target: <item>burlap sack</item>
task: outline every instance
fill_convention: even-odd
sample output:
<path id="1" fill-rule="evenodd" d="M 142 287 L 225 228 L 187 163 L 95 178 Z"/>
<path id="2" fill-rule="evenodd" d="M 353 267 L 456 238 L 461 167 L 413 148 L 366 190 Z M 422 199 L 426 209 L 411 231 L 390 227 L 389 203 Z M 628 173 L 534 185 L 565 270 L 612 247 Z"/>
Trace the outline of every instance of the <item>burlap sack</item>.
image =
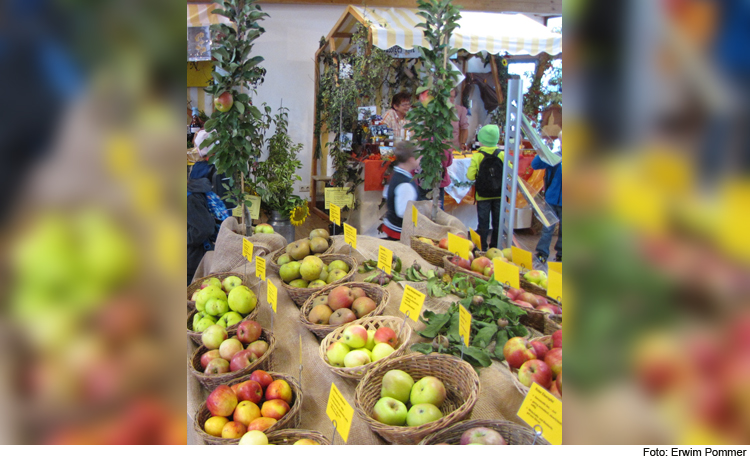
<path id="1" fill-rule="evenodd" d="M 435 222 L 429 218 L 432 212 L 432 201 L 420 201 L 418 202 L 409 202 L 404 216 L 404 221 L 402 227 L 401 242 L 407 246 L 411 246 L 411 236 L 416 235 L 423 236 L 439 240 L 447 236 L 448 232 L 453 233 L 463 232 L 468 235 L 468 231 L 465 225 L 458 219 L 438 208 Z M 412 223 L 412 207 L 415 206 L 419 212 L 418 221 L 418 225 L 416 229 Z"/>
<path id="2" fill-rule="evenodd" d="M 277 313 L 272 320 L 271 309 L 263 302 L 258 320 L 263 327 L 270 328 L 271 324 L 278 343 L 273 358 L 274 370 L 298 377 L 300 358 L 304 361 L 300 384 L 305 394 L 300 428 L 320 431 L 330 438 L 333 427 L 325 412 L 326 406 L 332 383 L 336 385 L 348 402 L 354 407 L 354 397 L 357 381 L 341 378 L 331 372 L 318 354 L 319 340 L 299 323 L 299 310 L 287 295 L 277 277 L 271 275 L 271 279 L 278 289 Z M 484 419 L 507 420 L 522 423 L 516 415 L 523 398 L 513 385 L 508 370 L 496 362 L 490 367 L 480 370 L 481 394 L 472 414 L 471 419 Z M 334 236 L 334 253 L 352 254 L 359 262 L 369 259 L 377 259 L 378 249 L 381 245 L 393 251 L 395 256 L 401 257 L 405 269 L 415 261 L 426 268 L 433 268 L 410 248 L 400 243 L 362 236 L 358 237 L 357 250 L 350 250 L 341 236 Z M 385 444 L 384 440 L 372 432 L 355 414 L 347 444 Z M 188 372 L 188 415 L 192 418 L 201 402 L 209 395 Z M 387 287 L 392 297 L 383 315 L 404 317 L 398 310 L 403 294 L 403 285 L 391 282 Z M 456 297 L 450 297 L 438 299 L 427 297 L 424 310 L 445 310 Z M 422 323 L 406 319 L 414 332 L 409 344 L 429 341 L 419 336 L 416 332 L 425 328 Z M 188 357 L 197 348 L 188 338 Z M 369 274 L 357 273 L 354 279 L 362 282 Z M 266 294 L 265 282 L 258 286 L 259 293 Z M 341 438 L 337 435 L 336 444 L 343 444 Z M 300 357 L 300 338 L 302 352 Z"/>

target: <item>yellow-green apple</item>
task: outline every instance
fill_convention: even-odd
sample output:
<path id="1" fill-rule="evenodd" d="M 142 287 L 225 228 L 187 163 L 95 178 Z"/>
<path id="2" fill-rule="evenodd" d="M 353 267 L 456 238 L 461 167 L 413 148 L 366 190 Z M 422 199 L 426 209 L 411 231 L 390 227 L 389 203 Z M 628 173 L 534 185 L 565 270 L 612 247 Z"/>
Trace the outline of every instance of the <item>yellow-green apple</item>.
<path id="1" fill-rule="evenodd" d="M 241 315 L 236 312 L 226 312 L 221 318 L 224 319 L 226 327 L 229 328 L 234 326 L 240 323 L 243 319 L 242 315 Z"/>
<path id="2" fill-rule="evenodd" d="M 492 276 L 494 273 L 494 266 L 492 265 L 486 266 L 482 274 L 486 277 Z"/>
<path id="3" fill-rule="evenodd" d="M 376 331 L 374 338 L 376 343 L 384 343 L 389 345 L 394 348 L 394 349 L 398 347 L 398 337 L 395 331 L 388 327 L 379 327 Z"/>
<path id="4" fill-rule="evenodd" d="M 371 351 L 374 349 L 376 343 L 374 339 L 374 336 L 376 332 L 376 330 L 368 330 L 368 339 L 365 348 Z"/>
<path id="5" fill-rule="evenodd" d="M 197 332 L 203 332 L 212 325 L 217 325 L 217 320 L 213 317 L 206 315 L 199 318 L 196 324 L 195 317 L 194 318 L 194 325 L 193 329 Z M 197 317 L 200 313 L 196 314 Z"/>
<path id="6" fill-rule="evenodd" d="M 196 301 L 201 289 L 199 287 L 199 289 L 193 292 L 191 299 L 192 302 L 194 302 Z"/>
<path id="7" fill-rule="evenodd" d="M 351 308 L 354 298 L 351 289 L 347 286 L 338 286 L 331 291 L 328 296 L 328 304 L 331 309 L 335 311 L 342 308 Z"/>
<path id="8" fill-rule="evenodd" d="M 259 417 L 261 418 L 256 419 L 250 423 L 247 427 L 247 431 L 264 431 L 266 430 L 277 422 L 276 419 L 264 417 Z"/>
<path id="9" fill-rule="evenodd" d="M 264 340 L 257 340 L 248 345 L 247 350 L 254 354 L 258 359 L 262 357 L 267 351 L 270 345 Z"/>
<path id="10" fill-rule="evenodd" d="M 210 393 L 206 401 L 206 407 L 213 416 L 229 417 L 233 413 L 238 403 L 238 399 L 232 389 L 228 386 L 224 385 L 220 385 Z"/>
<path id="11" fill-rule="evenodd" d="M 332 313 L 329 319 L 329 325 L 342 325 L 357 320 L 355 314 L 351 310 L 346 308 L 341 308 Z"/>
<path id="12" fill-rule="evenodd" d="M 263 370 L 256 370 L 252 372 L 250 379 L 259 383 L 262 388 L 265 389 L 274 381 L 270 374 Z"/>
<path id="13" fill-rule="evenodd" d="M 227 276 L 222 282 L 222 286 L 225 292 L 228 293 L 233 289 L 242 285 L 242 281 L 239 277 L 235 276 Z"/>
<path id="14" fill-rule="evenodd" d="M 352 311 L 354 312 L 358 319 L 363 317 L 369 314 L 375 310 L 377 306 L 375 302 L 370 298 L 365 296 L 354 300 L 351 307 Z"/>
<path id="15" fill-rule="evenodd" d="M 552 381 L 552 372 L 548 365 L 543 361 L 537 359 L 533 359 L 525 362 L 521 367 L 518 372 L 519 381 L 525 386 L 530 387 L 535 382 L 545 389 L 549 389 Z"/>
<path id="16" fill-rule="evenodd" d="M 484 275 L 484 269 L 492 265 L 492 261 L 487 257 L 483 256 L 473 260 L 470 267 L 471 271 L 477 272 Z"/>
<path id="17" fill-rule="evenodd" d="M 253 403 L 258 404 L 263 397 L 263 387 L 256 381 L 251 379 L 237 384 L 232 387 L 236 394 L 239 401 L 249 401 Z"/>
<path id="18" fill-rule="evenodd" d="M 562 394 L 562 373 L 560 373 L 557 377 L 555 381 L 555 384 L 560 394 Z"/>
<path id="19" fill-rule="evenodd" d="M 330 236 L 329 232 L 325 229 L 320 228 L 322 229 L 315 229 L 311 231 L 309 235 L 309 239 L 317 238 L 318 237 L 323 238 L 327 240 Z"/>
<path id="20" fill-rule="evenodd" d="M 300 274 L 301 278 L 307 281 L 314 281 L 319 279 L 320 274 L 324 265 L 323 261 L 316 256 L 311 255 L 304 258 L 300 266 Z"/>
<path id="21" fill-rule="evenodd" d="M 211 360 L 221 358 L 220 352 L 218 349 L 214 349 L 207 352 L 202 355 L 200 360 L 201 362 L 201 367 L 205 370 Z"/>
<path id="22" fill-rule="evenodd" d="M 543 279 L 539 284 L 539 286 L 546 290 L 548 289 L 548 279 Z"/>
<path id="23" fill-rule="evenodd" d="M 272 418 L 278 420 L 282 418 L 290 409 L 288 403 L 283 400 L 279 399 L 272 399 L 264 402 L 260 410 L 263 417 Z"/>
<path id="24" fill-rule="evenodd" d="M 329 275 L 328 267 L 326 266 L 324 266 L 321 271 L 321 272 L 319 276 L 319 280 L 325 282 L 323 283 L 327 284 L 327 280 Z"/>
<path id="25" fill-rule="evenodd" d="M 301 263 L 296 261 L 292 261 L 287 263 L 280 266 L 279 273 L 281 280 L 287 283 L 300 278 L 300 273 Z"/>
<path id="26" fill-rule="evenodd" d="M 384 343 L 377 343 L 372 352 L 372 361 L 378 361 L 386 357 L 396 351 L 393 347 L 388 344 Z"/>
<path id="27" fill-rule="evenodd" d="M 221 437 L 222 430 L 225 424 L 230 421 L 225 417 L 219 416 L 211 416 L 204 424 L 204 431 L 208 434 L 217 437 Z"/>
<path id="28" fill-rule="evenodd" d="M 329 264 L 328 267 L 329 272 L 338 269 L 344 272 L 344 273 L 348 273 L 350 269 L 351 269 L 347 263 L 341 260 L 335 260 Z"/>
<path id="29" fill-rule="evenodd" d="M 214 98 L 214 108 L 219 111 L 223 113 L 227 112 L 232 108 L 234 100 L 231 91 L 226 91 Z"/>
<path id="30" fill-rule="evenodd" d="M 287 254 L 283 254 L 277 259 L 277 263 L 280 267 L 281 266 L 288 263 L 292 261 L 291 257 Z"/>
<path id="31" fill-rule="evenodd" d="M 413 405 L 407 414 L 407 426 L 420 426 L 437 420 L 443 417 L 443 416 L 439 408 L 432 404 L 426 403 Z"/>
<path id="32" fill-rule="evenodd" d="M 287 252 L 295 261 L 299 261 L 303 259 L 310 254 L 311 250 L 309 240 L 300 240 L 291 244 L 291 248 L 287 248 Z"/>
<path id="33" fill-rule="evenodd" d="M 237 330 L 237 336 L 240 342 L 244 344 L 249 344 L 259 339 L 262 333 L 262 327 L 257 321 L 249 320 L 240 323 Z"/>
<path id="34" fill-rule="evenodd" d="M 228 302 L 229 308 L 233 311 L 244 315 L 248 314 L 254 310 L 257 304 L 257 296 L 250 289 L 245 286 L 240 286 L 233 289 L 228 296 Z"/>
<path id="35" fill-rule="evenodd" d="M 209 375 L 214 375 L 227 373 L 231 371 L 230 363 L 222 358 L 218 358 L 210 361 L 207 365 L 203 373 Z"/>
<path id="36" fill-rule="evenodd" d="M 485 255 L 485 256 L 491 260 L 493 260 L 496 258 L 504 257 L 502 252 L 500 249 L 496 248 L 491 248 L 489 249 L 488 249 Z"/>
<path id="37" fill-rule="evenodd" d="M 296 279 L 288 283 L 290 287 L 301 288 L 307 288 L 309 284 L 309 282 L 304 280 L 304 279 L 299 278 L 301 279 Z"/>
<path id="38" fill-rule="evenodd" d="M 230 362 L 229 367 L 231 372 L 242 370 L 246 368 L 256 362 L 258 358 L 254 353 L 247 349 L 246 349 L 236 353 Z"/>
<path id="39" fill-rule="evenodd" d="M 502 254 L 507 260 L 512 261 L 512 248 L 506 248 L 502 250 Z"/>
<path id="40" fill-rule="evenodd" d="M 530 341 L 537 359 L 544 360 L 546 354 L 548 353 L 549 349 L 545 344 L 539 341 Z"/>
<path id="41" fill-rule="evenodd" d="M 260 224 L 255 227 L 255 231 L 256 233 L 260 233 L 269 234 L 274 233 L 274 231 L 273 227 L 269 224 Z"/>
<path id="42" fill-rule="evenodd" d="M 517 288 L 511 288 L 506 291 L 506 295 L 509 299 L 514 300 L 518 299 L 519 296 L 525 292 L 523 289 Z"/>
<path id="43" fill-rule="evenodd" d="M 238 439 L 242 437 L 247 431 L 247 427 L 240 422 L 236 421 L 232 421 L 225 424 L 222 430 L 222 438 L 227 439 Z"/>
<path id="44" fill-rule="evenodd" d="M 199 311 L 205 311 L 205 306 L 208 301 L 212 299 L 218 299 L 227 300 L 227 295 L 221 287 L 213 286 L 208 286 L 201 290 L 200 293 L 196 299 L 196 309 Z"/>
<path id="45" fill-rule="evenodd" d="M 463 433 L 460 440 L 461 445 L 475 444 L 486 445 L 507 445 L 507 443 L 503 437 L 496 431 L 492 429 L 484 427 L 478 427 L 467 430 Z"/>
<path id="46" fill-rule="evenodd" d="M 226 330 L 222 327 L 218 325 L 212 325 L 205 329 L 202 334 L 201 340 L 204 346 L 210 350 L 217 349 L 219 348 L 222 342 L 228 338 L 228 334 Z"/>
<path id="47" fill-rule="evenodd" d="M 210 286 L 215 286 L 221 288 L 222 288 L 222 283 L 218 278 L 214 277 L 210 277 L 202 282 L 200 288 L 203 289 Z"/>
<path id="48" fill-rule="evenodd" d="M 365 365 L 371 362 L 370 357 L 363 351 L 357 350 L 353 350 L 346 355 L 344 359 L 344 366 L 347 368 L 351 368 Z"/>
<path id="49" fill-rule="evenodd" d="M 362 347 L 364 348 L 359 348 L 351 351 L 360 351 L 365 353 L 369 358 L 372 362 L 372 352 L 366 348 Z"/>
<path id="50" fill-rule="evenodd" d="M 358 325 L 350 325 L 344 329 L 341 339 L 345 344 L 354 349 L 365 347 L 368 337 L 367 330 L 364 326 Z M 377 331 L 376 333 L 376 342 L 377 340 Z"/>
<path id="51" fill-rule="evenodd" d="M 328 359 L 329 364 L 336 367 L 344 367 L 344 359 L 346 355 L 350 352 L 350 348 L 342 342 L 335 342 L 329 346 L 326 352 Z"/>
<path id="52" fill-rule="evenodd" d="M 322 279 L 318 279 L 310 282 L 309 283 L 307 287 L 310 288 L 319 288 L 324 286 L 327 285 L 326 281 Z M 321 275 L 323 274 L 321 271 Z"/>
<path id="53" fill-rule="evenodd" d="M 410 401 L 410 394 L 415 383 L 410 375 L 404 371 L 400 370 L 389 370 L 383 377 L 381 387 L 381 397 L 391 397 L 403 403 Z"/>
<path id="54" fill-rule="evenodd" d="M 308 319 L 310 323 L 316 324 L 327 325 L 333 312 L 327 305 L 319 305 L 312 308 L 308 315 Z"/>
<path id="55" fill-rule="evenodd" d="M 204 309 L 207 314 L 213 316 L 220 316 L 228 311 L 228 305 L 226 300 L 215 298 L 216 299 L 211 299 L 206 302 Z"/>
<path id="56" fill-rule="evenodd" d="M 545 355 L 544 361 L 549 367 L 552 371 L 554 376 L 558 376 L 562 371 L 562 348 L 554 348 Z"/>
<path id="57" fill-rule="evenodd" d="M 261 417 L 261 411 L 255 403 L 247 400 L 239 402 L 233 414 L 233 420 L 241 423 L 247 427 L 252 421 L 260 417 Z"/>
<path id="58" fill-rule="evenodd" d="M 507 341 L 503 348 L 503 354 L 508 365 L 512 368 L 519 368 L 527 361 L 537 359 L 533 348 L 530 342 L 526 339 L 522 337 L 514 337 Z"/>
<path id="59" fill-rule="evenodd" d="M 534 284 L 539 284 L 542 280 L 546 280 L 547 276 L 544 272 L 537 270 L 532 270 L 524 274 L 524 279 Z"/>
<path id="60" fill-rule="evenodd" d="M 221 357 L 222 358 L 228 361 L 231 361 L 235 354 L 236 354 L 244 349 L 241 341 L 237 339 L 231 338 L 226 340 L 221 344 L 219 349 Z"/>
<path id="61" fill-rule="evenodd" d="M 310 248 L 313 253 L 319 254 L 324 252 L 328 250 L 329 246 L 328 240 L 325 238 L 319 237 L 315 237 L 310 240 Z"/>
<path id="62" fill-rule="evenodd" d="M 311 304 L 313 308 L 319 305 L 327 305 L 328 303 L 328 296 L 326 295 L 316 296 L 312 301 L 312 304 Z"/>
<path id="63" fill-rule="evenodd" d="M 266 400 L 281 399 L 291 406 L 293 394 L 292 390 L 289 384 L 284 380 L 279 379 L 274 381 L 270 384 L 266 390 L 265 395 Z"/>
<path id="64" fill-rule="evenodd" d="M 309 439 L 299 439 L 301 440 L 297 440 L 293 445 L 320 445 L 319 443 L 313 440 Z"/>
<path id="65" fill-rule="evenodd" d="M 441 380 L 433 376 L 425 376 L 414 384 L 410 394 L 410 401 L 413 406 L 428 403 L 437 407 L 441 407 L 447 395 L 445 386 Z"/>
<path id="66" fill-rule="evenodd" d="M 551 304 L 541 304 L 536 307 L 537 311 L 538 310 L 552 314 L 555 314 L 555 310 Z"/>
<path id="67" fill-rule="evenodd" d="M 334 269 L 329 272 L 327 279 L 326 277 L 326 283 L 331 284 L 342 279 L 346 276 L 348 272 L 340 269 Z"/>
<path id="68" fill-rule="evenodd" d="M 266 435 L 262 432 L 258 430 L 252 430 L 245 433 L 239 441 L 239 445 L 268 445 L 268 439 Z"/>
<path id="69" fill-rule="evenodd" d="M 368 297 L 363 288 L 359 287 L 356 287 L 351 289 L 353 297 L 355 301 L 360 298 L 363 297 Z"/>
<path id="70" fill-rule="evenodd" d="M 552 337 L 553 343 L 553 348 L 562 348 L 562 330 L 558 330 L 553 333 Z"/>
<path id="71" fill-rule="evenodd" d="M 373 419 L 384 424 L 394 426 L 405 426 L 408 411 L 404 403 L 391 397 L 383 397 L 378 400 L 373 408 Z"/>

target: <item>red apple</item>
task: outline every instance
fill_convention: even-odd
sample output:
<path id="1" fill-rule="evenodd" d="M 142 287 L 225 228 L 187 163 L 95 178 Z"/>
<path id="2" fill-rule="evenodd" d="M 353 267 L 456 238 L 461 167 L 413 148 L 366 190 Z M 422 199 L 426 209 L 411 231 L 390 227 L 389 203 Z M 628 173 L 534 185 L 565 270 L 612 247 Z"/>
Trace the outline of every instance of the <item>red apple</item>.
<path id="1" fill-rule="evenodd" d="M 230 363 L 230 372 L 238 371 L 246 368 L 257 361 L 258 358 L 250 351 L 246 349 L 236 354 L 232 359 Z"/>
<path id="2" fill-rule="evenodd" d="M 225 112 L 229 111 L 232 107 L 233 103 L 233 97 L 230 91 L 226 91 L 214 99 L 214 103 L 215 109 L 221 112 Z"/>
<path id="3" fill-rule="evenodd" d="M 398 340 L 396 332 L 392 329 L 388 327 L 381 327 L 376 330 L 374 337 L 375 343 L 385 343 L 389 345 L 394 348 L 394 349 L 398 347 Z"/>
<path id="4" fill-rule="evenodd" d="M 548 304 L 541 304 L 536 307 L 536 309 L 545 312 L 555 315 L 554 307 L 552 305 Z"/>
<path id="5" fill-rule="evenodd" d="M 443 249 L 448 249 L 448 239 L 447 237 L 442 239 L 439 242 L 439 247 Z"/>
<path id="6" fill-rule="evenodd" d="M 559 331 L 554 332 L 552 336 L 553 343 L 552 347 L 555 348 L 562 348 L 562 330 L 557 330 Z"/>
<path id="7" fill-rule="evenodd" d="M 562 373 L 559 373 L 561 374 L 557 376 L 555 383 L 558 390 L 561 395 L 562 393 Z"/>
<path id="8" fill-rule="evenodd" d="M 513 302 L 518 306 L 533 309 L 534 307 L 529 303 L 523 301 L 519 301 L 517 300 Z"/>
<path id="9" fill-rule="evenodd" d="M 506 293 L 507 297 L 512 300 L 516 300 L 519 296 L 525 292 L 523 289 L 517 288 L 511 288 L 506 291 Z"/>
<path id="10" fill-rule="evenodd" d="M 250 320 L 251 321 L 244 321 L 239 324 L 237 331 L 237 338 L 245 345 L 249 344 L 258 340 L 262 332 L 261 326 L 258 322 Z"/>
<path id="11" fill-rule="evenodd" d="M 249 351 L 255 355 L 257 359 L 261 358 L 265 354 L 269 347 L 269 345 L 266 341 L 262 340 L 257 340 L 246 347 L 248 352 Z"/>
<path id="12" fill-rule="evenodd" d="M 221 385 L 214 389 L 208 397 L 206 402 L 206 406 L 213 416 L 228 417 L 233 413 L 238 403 L 238 399 L 230 387 L 225 385 Z"/>
<path id="13" fill-rule="evenodd" d="M 492 261 L 488 258 L 483 256 L 473 260 L 470 267 L 472 271 L 484 274 L 484 269 L 492 265 Z"/>
<path id="14" fill-rule="evenodd" d="M 273 381 L 273 377 L 265 371 L 261 370 L 255 370 L 251 375 L 250 379 L 259 383 L 261 387 L 265 390 Z"/>
<path id="15" fill-rule="evenodd" d="M 249 401 L 255 404 L 259 403 L 263 397 L 263 390 L 261 386 L 258 382 L 252 380 L 248 380 L 233 386 L 235 392 L 239 401 Z"/>
<path id="16" fill-rule="evenodd" d="M 331 291 L 328 297 L 328 305 L 334 312 L 343 308 L 351 308 L 354 301 L 354 295 L 349 287 L 345 286 L 338 286 Z"/>
<path id="17" fill-rule="evenodd" d="M 552 304 L 550 304 L 552 307 L 556 315 L 562 315 L 562 308 L 556 305 Z"/>
<path id="18" fill-rule="evenodd" d="M 556 383 L 554 382 L 552 382 L 550 388 L 549 387 L 549 392 L 556 397 L 560 399 L 562 398 L 562 395 L 557 387 Z"/>
<path id="19" fill-rule="evenodd" d="M 355 314 L 358 319 L 363 317 L 371 313 L 376 309 L 377 305 L 373 300 L 365 296 L 366 297 L 356 298 L 352 304 L 351 309 Z"/>
<path id="20" fill-rule="evenodd" d="M 549 389 L 552 382 L 552 372 L 549 366 L 544 361 L 533 359 L 524 363 L 519 370 L 518 375 L 519 380 L 524 386 L 531 387 L 532 383 L 535 382 L 545 389 Z"/>
<path id="21" fill-rule="evenodd" d="M 261 417 L 254 420 L 248 425 L 247 430 L 250 431 L 258 430 L 259 431 L 264 431 L 266 430 L 277 422 L 277 419 L 265 417 Z"/>
<path id="22" fill-rule="evenodd" d="M 205 370 L 211 360 L 221 358 L 219 349 L 214 349 L 216 350 L 211 350 L 207 352 L 202 355 L 200 360 L 201 364 L 201 367 Z"/>
<path id="23" fill-rule="evenodd" d="M 261 416 L 279 420 L 290 410 L 290 406 L 284 400 L 278 399 L 272 399 L 264 402 L 261 408 Z"/>
<path id="24" fill-rule="evenodd" d="M 545 297 L 540 295 L 536 295 L 537 303 L 533 305 L 535 305 L 535 307 L 537 307 L 541 305 L 545 305 L 549 304 L 549 300 Z"/>
<path id="25" fill-rule="evenodd" d="M 538 304 L 538 300 L 536 295 L 532 293 L 528 292 L 526 292 L 522 294 L 517 298 L 517 301 L 521 301 L 525 302 L 529 304 L 533 307 L 536 307 Z"/>
<path id="26" fill-rule="evenodd" d="M 506 360 L 511 368 L 519 368 L 527 361 L 536 359 L 536 355 L 532 346 L 528 340 L 522 337 L 514 337 L 507 341 L 503 349 L 503 353 Z"/>
<path id="27" fill-rule="evenodd" d="M 240 422 L 232 421 L 225 424 L 222 430 L 222 438 L 227 439 L 239 439 L 245 434 L 247 430 L 245 425 Z"/>
<path id="28" fill-rule="evenodd" d="M 284 401 L 291 406 L 292 402 L 292 398 L 293 394 L 290 385 L 284 380 L 275 380 L 270 384 L 266 390 L 265 395 L 266 400 L 280 399 Z"/>
<path id="29" fill-rule="evenodd" d="M 542 359 L 542 361 L 547 353 L 548 353 L 549 349 L 545 344 L 539 341 L 531 341 L 531 344 L 534 349 L 537 359 Z"/>
<path id="30" fill-rule="evenodd" d="M 555 376 L 560 375 L 562 371 L 562 348 L 554 348 L 546 354 L 544 359 L 545 363 L 549 366 Z"/>

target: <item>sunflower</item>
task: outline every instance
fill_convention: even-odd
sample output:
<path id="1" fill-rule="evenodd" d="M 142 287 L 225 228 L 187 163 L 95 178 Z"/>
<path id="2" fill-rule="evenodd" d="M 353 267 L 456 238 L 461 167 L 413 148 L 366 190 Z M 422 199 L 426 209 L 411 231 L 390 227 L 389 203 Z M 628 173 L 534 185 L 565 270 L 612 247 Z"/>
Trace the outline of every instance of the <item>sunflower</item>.
<path id="1" fill-rule="evenodd" d="M 507 59 L 503 59 L 502 62 L 503 67 L 507 67 L 508 66 L 508 62 Z"/>
<path id="2" fill-rule="evenodd" d="M 306 203 L 302 203 L 293 209 L 290 213 L 290 217 L 291 223 L 295 226 L 299 226 L 303 224 L 306 220 L 309 215 L 309 209 Z"/>

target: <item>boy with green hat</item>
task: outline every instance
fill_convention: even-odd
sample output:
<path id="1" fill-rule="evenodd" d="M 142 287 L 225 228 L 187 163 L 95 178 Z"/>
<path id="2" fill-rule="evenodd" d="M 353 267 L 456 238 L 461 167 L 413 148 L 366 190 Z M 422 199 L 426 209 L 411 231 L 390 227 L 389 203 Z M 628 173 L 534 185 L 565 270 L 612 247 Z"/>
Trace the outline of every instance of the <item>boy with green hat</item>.
<path id="1" fill-rule="evenodd" d="M 504 153 L 498 149 L 499 129 L 497 125 L 486 125 L 478 132 L 478 139 L 481 146 L 473 155 L 467 174 L 469 180 L 475 181 L 478 222 L 477 232 L 482 242 L 482 250 L 486 251 L 489 247 L 497 247 L 500 222 L 502 174 L 502 168 L 504 160 Z M 491 219 L 492 233 L 489 245 L 487 243 Z"/>

